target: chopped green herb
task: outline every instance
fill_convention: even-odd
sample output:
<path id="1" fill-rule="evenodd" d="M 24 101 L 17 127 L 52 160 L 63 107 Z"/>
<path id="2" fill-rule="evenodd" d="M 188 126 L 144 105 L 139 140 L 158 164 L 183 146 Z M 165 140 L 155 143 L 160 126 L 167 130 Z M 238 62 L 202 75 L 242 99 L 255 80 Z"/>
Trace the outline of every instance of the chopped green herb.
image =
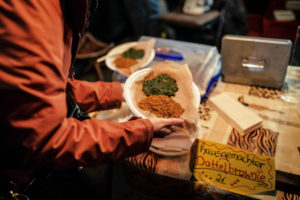
<path id="1" fill-rule="evenodd" d="M 178 87 L 175 79 L 171 78 L 169 75 L 165 74 L 161 74 L 150 80 L 144 80 L 142 89 L 144 93 L 148 96 L 153 95 L 166 95 L 170 97 L 171 96 L 175 96 L 175 92 L 179 91 L 178 90 Z"/>
<path id="2" fill-rule="evenodd" d="M 144 57 L 144 51 L 143 49 L 139 49 L 129 48 L 127 51 L 123 52 L 122 56 L 128 58 L 134 59 L 138 59 Z"/>

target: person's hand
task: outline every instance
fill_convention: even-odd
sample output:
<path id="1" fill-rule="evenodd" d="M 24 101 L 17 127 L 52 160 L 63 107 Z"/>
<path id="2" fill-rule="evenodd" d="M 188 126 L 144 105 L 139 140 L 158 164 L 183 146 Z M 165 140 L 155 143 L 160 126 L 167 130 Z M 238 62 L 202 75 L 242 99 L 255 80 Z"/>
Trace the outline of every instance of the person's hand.
<path id="1" fill-rule="evenodd" d="M 183 119 L 175 118 L 166 119 L 164 118 L 151 118 L 153 119 L 149 119 L 153 125 L 154 133 L 164 133 L 166 134 L 171 133 L 172 130 L 169 128 L 173 125 L 181 125 L 185 122 L 184 121 Z"/>

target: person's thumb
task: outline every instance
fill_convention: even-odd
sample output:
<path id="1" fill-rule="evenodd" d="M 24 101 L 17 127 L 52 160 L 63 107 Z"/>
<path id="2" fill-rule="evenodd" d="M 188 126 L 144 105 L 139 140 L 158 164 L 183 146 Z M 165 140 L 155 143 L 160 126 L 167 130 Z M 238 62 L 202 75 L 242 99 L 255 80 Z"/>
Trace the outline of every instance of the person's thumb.
<path id="1" fill-rule="evenodd" d="M 150 121 L 151 121 L 153 125 L 154 131 L 158 131 L 163 128 L 168 126 L 175 125 L 181 125 L 185 122 L 184 121 L 183 119 L 175 118 L 166 119 L 162 118 L 153 118 L 155 119 L 150 119 Z"/>

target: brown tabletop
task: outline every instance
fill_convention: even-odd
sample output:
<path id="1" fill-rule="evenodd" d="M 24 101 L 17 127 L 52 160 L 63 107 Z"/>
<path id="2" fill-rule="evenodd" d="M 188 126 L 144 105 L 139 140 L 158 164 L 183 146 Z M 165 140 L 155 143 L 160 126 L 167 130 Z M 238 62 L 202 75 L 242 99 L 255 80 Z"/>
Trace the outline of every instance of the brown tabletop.
<path id="1" fill-rule="evenodd" d="M 241 85 L 226 83 L 220 81 L 214 91 L 211 95 L 217 94 L 221 92 L 225 92 L 242 103 L 263 118 L 263 123 L 262 127 L 252 132 L 242 136 L 229 125 L 212 107 L 209 102 L 201 104 L 199 108 L 199 117 L 201 128 L 200 138 L 218 143 L 227 144 L 256 153 L 274 157 L 277 174 L 277 181 L 281 184 L 287 184 L 299 189 L 300 165 L 300 117 L 297 113 L 297 104 L 300 100 L 300 68 L 289 66 L 284 88 L 280 90 L 269 89 L 245 85 Z M 155 154 L 150 151 L 127 159 L 126 162 L 129 166 L 144 170 L 148 172 L 167 177 L 185 181 L 192 181 L 192 175 L 191 162 L 193 159 L 193 147 L 188 154 L 178 156 L 163 156 Z M 277 196 L 282 195 L 277 192 Z"/>

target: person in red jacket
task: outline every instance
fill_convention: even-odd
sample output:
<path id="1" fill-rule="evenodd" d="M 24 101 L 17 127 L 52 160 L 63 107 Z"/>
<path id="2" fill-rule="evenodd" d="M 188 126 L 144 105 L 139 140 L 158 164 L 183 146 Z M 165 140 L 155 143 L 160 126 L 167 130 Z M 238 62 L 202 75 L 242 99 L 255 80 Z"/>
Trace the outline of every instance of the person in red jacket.
<path id="1" fill-rule="evenodd" d="M 32 173 L 40 169 L 63 169 L 81 166 L 92 166 L 138 154 L 147 150 L 155 133 L 170 125 L 183 123 L 182 119 L 137 119 L 122 123 L 91 119 L 80 121 L 74 118 L 67 118 L 66 92 L 68 89 L 81 108 L 88 112 L 96 110 L 118 107 L 123 99 L 121 83 L 90 82 L 68 79 L 68 72 L 73 63 L 81 33 L 86 23 L 88 4 L 88 0 L 74 0 L 70 1 L 60 0 L 30 0 L 26 1 L 14 0 L 0 1 L 0 125 L 1 129 L 0 138 L 0 157 L 1 161 L 0 170 L 0 182 L 11 181 L 21 185 L 27 181 Z"/>

